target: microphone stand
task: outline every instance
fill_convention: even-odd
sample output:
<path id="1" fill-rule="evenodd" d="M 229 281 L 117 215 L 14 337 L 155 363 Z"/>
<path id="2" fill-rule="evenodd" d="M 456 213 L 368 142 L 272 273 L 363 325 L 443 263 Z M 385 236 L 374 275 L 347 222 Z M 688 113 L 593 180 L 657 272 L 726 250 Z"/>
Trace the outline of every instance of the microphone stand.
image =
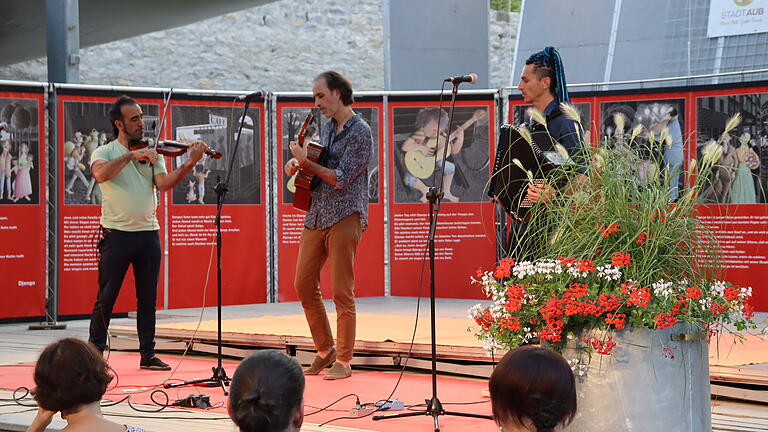
<path id="1" fill-rule="evenodd" d="M 447 135 L 441 158 L 441 174 L 438 187 L 430 187 L 427 196 L 429 204 L 429 219 L 430 223 L 428 239 L 428 245 L 430 276 L 430 312 L 431 334 L 431 361 L 432 395 L 431 399 L 425 399 L 427 409 L 419 411 L 373 416 L 373 420 L 377 420 L 425 415 L 433 417 L 434 431 L 439 432 L 439 416 L 444 415 L 488 419 L 493 419 L 488 415 L 449 411 L 445 410 L 437 395 L 436 332 L 436 309 L 435 280 L 435 235 L 440 206 L 444 194 L 442 189 L 444 177 L 443 173 L 450 143 L 450 134 Z M 456 96 L 461 81 L 453 81 L 453 86 L 449 118 L 448 132 L 453 120 Z M 438 141 L 440 137 L 440 120 L 442 116 L 438 113 Z M 435 184 L 436 170 L 434 171 L 432 184 Z"/>
<path id="2" fill-rule="evenodd" d="M 165 384 L 163 388 L 170 388 L 188 385 L 205 384 L 212 387 L 219 386 L 221 387 L 225 396 L 229 394 L 227 388 L 231 381 L 222 365 L 222 343 L 221 339 L 222 331 L 222 257 L 221 253 L 222 247 L 221 220 L 222 207 L 227 193 L 229 189 L 228 185 L 233 169 L 245 119 L 251 102 L 251 97 L 246 97 L 243 114 L 241 118 L 233 151 L 230 156 L 231 158 L 226 178 L 223 184 L 217 176 L 217 183 L 214 189 L 217 196 L 217 209 L 215 221 L 217 232 L 216 236 L 217 244 L 217 356 L 217 366 L 212 367 L 213 375 L 209 378 L 197 379 L 174 384 Z"/>

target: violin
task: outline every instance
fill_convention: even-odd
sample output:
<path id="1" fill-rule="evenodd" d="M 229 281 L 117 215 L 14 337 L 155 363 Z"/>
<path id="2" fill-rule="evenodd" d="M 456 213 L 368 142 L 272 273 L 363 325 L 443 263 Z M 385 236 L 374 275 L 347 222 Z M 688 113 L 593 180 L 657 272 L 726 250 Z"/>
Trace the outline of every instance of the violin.
<path id="1" fill-rule="evenodd" d="M 190 145 L 182 142 L 169 140 L 159 140 L 153 148 L 158 154 L 171 157 L 178 157 L 185 153 L 189 149 Z M 129 146 L 130 151 L 141 149 L 152 145 L 153 140 L 145 138 L 138 140 L 132 140 Z M 213 150 L 208 146 L 204 144 L 206 148 L 204 153 L 215 159 L 220 159 L 222 154 Z"/>

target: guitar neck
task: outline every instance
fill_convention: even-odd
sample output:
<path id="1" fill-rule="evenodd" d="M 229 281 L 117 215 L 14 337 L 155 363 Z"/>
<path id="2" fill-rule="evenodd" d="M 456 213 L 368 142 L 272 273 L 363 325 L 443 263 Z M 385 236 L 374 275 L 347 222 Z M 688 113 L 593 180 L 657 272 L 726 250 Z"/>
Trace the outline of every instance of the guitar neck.
<path id="1" fill-rule="evenodd" d="M 475 122 L 481 118 L 482 116 L 473 115 L 472 117 L 459 126 L 458 126 L 456 130 L 460 129 L 464 130 L 470 126 Z"/>

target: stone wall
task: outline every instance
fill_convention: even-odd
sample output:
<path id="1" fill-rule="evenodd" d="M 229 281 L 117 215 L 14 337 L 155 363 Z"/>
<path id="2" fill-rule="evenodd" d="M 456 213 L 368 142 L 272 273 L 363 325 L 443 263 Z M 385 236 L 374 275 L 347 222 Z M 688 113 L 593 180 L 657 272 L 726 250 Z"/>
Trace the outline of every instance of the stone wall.
<path id="1" fill-rule="evenodd" d="M 336 69 L 350 77 L 357 90 L 382 90 L 384 86 L 383 17 L 381 0 L 357 0 L 351 8 L 350 3 L 339 0 L 280 0 L 272 3 L 185 26 L 82 49 L 80 71 L 82 84 L 122 85 L 205 89 L 307 91 L 312 77 L 321 70 Z M 490 11 L 491 87 L 508 85 L 519 14 Z M 0 67 L 0 79 L 47 81 L 46 58 Z"/>

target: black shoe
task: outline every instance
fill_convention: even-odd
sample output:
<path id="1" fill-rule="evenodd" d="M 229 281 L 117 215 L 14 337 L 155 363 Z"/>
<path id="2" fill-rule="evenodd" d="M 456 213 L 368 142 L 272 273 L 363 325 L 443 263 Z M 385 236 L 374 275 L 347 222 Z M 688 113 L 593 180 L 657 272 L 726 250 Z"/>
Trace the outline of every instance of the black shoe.
<path id="1" fill-rule="evenodd" d="M 154 357 L 147 359 L 142 358 L 140 362 L 140 368 L 143 369 L 156 370 L 163 371 L 167 371 L 172 370 L 170 366 L 158 358 L 159 357 L 154 356 Z"/>

